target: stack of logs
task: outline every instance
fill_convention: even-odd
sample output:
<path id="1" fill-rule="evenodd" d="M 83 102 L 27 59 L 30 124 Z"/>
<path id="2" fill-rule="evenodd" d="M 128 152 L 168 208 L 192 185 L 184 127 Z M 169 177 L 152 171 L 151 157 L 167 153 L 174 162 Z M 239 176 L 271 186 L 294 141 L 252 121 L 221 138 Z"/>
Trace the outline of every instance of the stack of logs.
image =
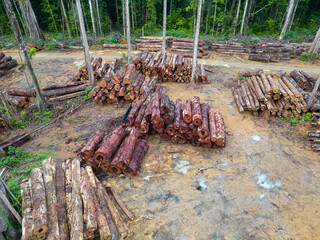
<path id="1" fill-rule="evenodd" d="M 163 38 L 161 37 L 141 36 L 143 37 L 139 37 L 141 38 L 135 40 L 136 46 L 137 46 L 137 50 L 144 51 L 146 50 L 154 52 L 161 51 L 162 47 Z"/>
<path id="2" fill-rule="evenodd" d="M 119 126 L 103 141 L 104 133 L 101 129 L 90 136 L 86 144 L 81 151 L 81 158 L 87 165 L 92 167 L 96 171 L 99 169 L 115 174 L 120 174 L 122 173 L 128 176 L 132 176 L 136 175 L 138 169 L 149 147 L 146 141 L 142 137 L 139 132 L 139 129 L 134 127 L 132 129 Z"/>
<path id="3" fill-rule="evenodd" d="M 98 58 L 91 58 L 91 62 L 94 76 L 94 81 L 96 82 L 98 81 L 108 72 L 109 68 L 110 65 L 104 61 L 100 57 Z M 72 79 L 73 82 L 80 81 L 87 81 L 88 79 L 88 74 L 86 64 L 79 69 L 79 71 Z M 118 68 L 118 65 L 116 65 L 115 68 Z M 117 64 L 119 64 L 119 61 L 117 61 Z"/>
<path id="4" fill-rule="evenodd" d="M 136 66 L 136 70 L 139 71 L 148 76 L 154 76 L 158 75 L 159 79 L 163 82 L 173 81 L 174 82 L 191 82 L 192 58 L 185 58 L 179 54 L 164 54 L 160 52 L 153 54 L 148 51 L 145 51 L 138 54 L 134 57 L 133 62 Z M 195 81 L 205 83 L 210 83 L 206 76 L 205 69 L 203 64 L 197 66 Z"/>
<path id="5" fill-rule="evenodd" d="M 173 41 L 171 51 L 172 54 L 179 54 L 183 56 L 181 57 L 187 57 L 192 58 L 193 56 L 194 43 L 194 39 L 184 38 L 173 38 Z M 200 58 L 209 54 L 209 53 L 207 50 L 210 48 L 201 40 L 199 40 L 198 45 L 197 53 L 197 57 Z"/>
<path id="6" fill-rule="evenodd" d="M 311 125 L 312 130 L 308 131 L 308 135 L 307 140 L 312 141 L 313 143 L 311 146 L 313 150 L 318 151 L 320 151 L 320 101 L 317 99 L 313 105 L 310 110 L 312 113 L 313 119 L 314 121 Z"/>
<path id="7" fill-rule="evenodd" d="M 137 72 L 133 63 L 125 68 L 118 70 L 114 67 L 117 63 L 117 59 L 114 59 L 110 67 L 108 72 L 99 82 L 92 90 L 89 95 L 98 105 L 102 106 L 107 103 L 111 103 L 115 105 L 115 107 L 122 107 L 125 101 L 144 100 L 153 92 L 154 85 L 158 82 L 157 77 L 150 76 L 146 76 L 142 74 Z"/>
<path id="8" fill-rule="evenodd" d="M 183 103 L 181 99 L 177 99 L 175 103 L 171 101 L 166 93 L 166 87 L 158 84 L 155 91 L 150 98 L 144 102 L 140 101 L 135 102 L 131 110 L 125 116 L 121 123 L 122 126 L 133 126 L 138 128 L 141 134 L 146 135 L 161 134 L 162 137 L 170 139 L 174 143 L 179 143 L 183 144 L 189 142 L 194 146 L 211 147 L 225 147 L 225 137 L 224 122 L 220 113 L 211 110 L 207 103 L 200 103 L 199 97 L 193 97 L 192 100 L 187 100 Z"/>
<path id="9" fill-rule="evenodd" d="M 295 70 L 291 72 L 290 75 L 299 86 L 302 90 L 307 91 L 312 91 L 314 85 L 316 81 L 316 80 L 303 71 L 297 71 Z"/>
<path id="10" fill-rule="evenodd" d="M 10 56 L 4 56 L 6 55 L 2 52 L 0 52 L 0 77 L 5 75 L 7 71 L 17 66 L 17 61 L 11 58 L 13 57 Z"/>
<path id="11" fill-rule="evenodd" d="M 55 160 L 51 158 L 43 161 L 43 168 L 36 168 L 32 169 L 30 179 L 22 183 L 22 188 L 21 192 L 22 198 L 22 240 L 39 239 L 58 239 L 62 240 L 75 239 L 96 239 L 96 237 L 101 237 L 98 239 L 118 239 L 129 234 L 130 231 L 122 215 L 127 215 L 130 220 L 134 220 L 134 215 L 121 200 L 118 193 L 112 185 L 107 184 L 107 190 L 96 177 L 93 172 L 91 167 L 81 168 L 79 159 L 68 160 L 59 167 L 56 166 Z M 116 201 L 122 210 L 120 210 L 114 203 Z M 124 214 L 120 214 L 123 210 Z"/>
<path id="12" fill-rule="evenodd" d="M 241 77 L 237 82 L 237 87 L 233 89 L 233 93 L 234 99 L 240 113 L 241 112 L 248 111 L 253 112 L 253 115 L 258 116 L 259 114 L 265 117 L 269 117 L 270 115 L 276 115 L 280 117 L 290 118 L 292 116 L 296 118 L 300 117 L 303 113 L 307 112 L 307 104 L 304 99 L 303 95 L 289 80 L 285 75 L 267 75 L 261 70 L 257 70 L 255 71 L 248 71 L 238 73 Z"/>

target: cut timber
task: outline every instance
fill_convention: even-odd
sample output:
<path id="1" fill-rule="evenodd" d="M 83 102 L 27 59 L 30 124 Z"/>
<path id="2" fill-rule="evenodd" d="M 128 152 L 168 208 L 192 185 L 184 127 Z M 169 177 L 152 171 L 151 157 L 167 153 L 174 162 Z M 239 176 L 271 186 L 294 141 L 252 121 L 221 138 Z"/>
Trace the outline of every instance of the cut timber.
<path id="1" fill-rule="evenodd" d="M 109 165 L 111 159 L 113 155 L 117 150 L 122 141 L 126 134 L 124 129 L 120 126 L 121 127 L 116 128 L 111 134 L 102 144 L 95 153 L 94 156 L 94 160 L 97 165 L 100 166 L 100 164 Z"/>
<path id="2" fill-rule="evenodd" d="M 90 136 L 85 145 L 82 149 L 80 154 L 81 158 L 82 159 L 86 161 L 87 160 L 92 157 L 93 157 L 94 152 L 98 147 L 98 146 L 103 139 L 104 135 L 104 131 L 102 130 L 98 130 Z"/>
<path id="3" fill-rule="evenodd" d="M 268 80 L 265 74 L 263 73 L 260 74 L 261 78 L 261 79 L 263 83 L 266 94 L 268 95 L 272 94 L 272 89 Z"/>
<path id="4" fill-rule="evenodd" d="M 225 145 L 225 133 L 224 122 L 221 114 L 219 113 L 221 112 L 215 112 L 214 115 L 214 119 L 216 124 L 217 134 L 217 140 L 215 142 L 216 145 L 222 147 L 226 146 Z"/>
<path id="5" fill-rule="evenodd" d="M 80 194 L 81 177 L 80 164 L 80 160 L 78 159 L 73 159 L 72 162 L 72 216 L 71 220 L 70 239 L 72 240 L 76 240 L 83 239 L 83 206 Z"/>
<path id="6" fill-rule="evenodd" d="M 181 113 L 182 101 L 179 97 L 176 101 L 175 109 L 174 122 L 174 129 L 177 130 L 180 128 L 180 124 L 182 117 Z"/>
<path id="7" fill-rule="evenodd" d="M 146 141 L 142 139 L 138 139 L 136 144 L 135 147 L 134 151 L 132 155 L 131 160 L 129 164 L 124 171 L 124 172 L 126 175 L 135 176 L 139 167 L 141 164 L 145 155 L 148 150 L 149 147 Z M 133 220 L 132 218 L 131 220 Z M 130 216 L 129 217 L 130 219 Z"/>
<path id="8" fill-rule="evenodd" d="M 44 185 L 42 172 L 40 168 L 33 168 L 31 172 L 30 178 L 31 188 L 31 193 L 33 206 L 37 206 L 32 209 L 32 234 L 37 236 L 42 235 L 47 233 L 48 229 L 47 209 L 46 200 L 46 194 L 45 187 Z"/>
<path id="9" fill-rule="evenodd" d="M 59 224 L 58 220 L 57 201 L 56 186 L 55 179 L 56 169 L 56 165 L 55 161 L 51 158 L 50 158 L 48 159 L 47 159 L 42 162 L 44 186 L 45 186 L 46 194 L 46 198 L 48 217 L 48 225 L 49 227 L 47 235 L 48 239 L 60 239 L 59 236 Z"/>
<path id="10" fill-rule="evenodd" d="M 72 212 L 72 161 L 71 159 L 67 159 L 65 163 L 65 168 L 66 186 L 66 206 L 67 220 L 68 226 L 69 232 L 71 228 Z"/>
<path id="11" fill-rule="evenodd" d="M 239 72 L 239 76 L 247 77 L 258 76 L 262 73 L 262 69 L 258 69 L 260 70 L 247 71 L 243 71 Z"/>
<path id="12" fill-rule="evenodd" d="M 117 165 L 118 166 L 122 169 L 124 169 L 129 165 L 132 155 L 134 151 L 135 145 L 139 136 L 139 129 L 135 127 L 133 127 L 128 137 L 126 145 L 122 154 L 120 157 L 119 162 Z"/>
<path id="13" fill-rule="evenodd" d="M 270 56 L 262 54 L 250 54 L 248 59 L 254 61 L 266 62 L 267 64 L 270 60 Z"/>
<path id="14" fill-rule="evenodd" d="M 61 84 L 51 85 L 46 86 L 41 88 L 42 91 L 51 90 L 55 89 L 66 88 L 75 86 L 82 85 L 86 84 L 88 87 L 88 81 L 79 81 L 77 82 L 73 82 Z"/>
<path id="15" fill-rule="evenodd" d="M 12 89 L 7 89 L 7 93 L 10 95 L 18 96 L 22 96 L 31 97 L 36 95 L 34 94 L 36 94 L 34 89 L 30 89 L 14 88 L 10 88 Z"/>
<path id="16" fill-rule="evenodd" d="M 85 90 L 83 91 L 76 92 L 74 93 L 66 94 L 61 96 L 49 98 L 48 101 L 57 102 L 66 100 L 80 96 L 84 95 L 86 94 Z"/>
<path id="17" fill-rule="evenodd" d="M 202 103 L 201 105 L 202 123 L 198 128 L 198 134 L 200 138 L 206 138 L 209 134 L 209 115 L 208 110 L 209 112 L 209 107 L 207 103 Z"/>
<path id="18" fill-rule="evenodd" d="M 66 202 L 65 181 L 65 175 L 64 171 L 61 166 L 56 169 L 56 178 L 55 176 L 56 183 L 57 203 L 57 207 L 59 226 L 59 234 L 60 240 L 68 240 L 70 239 L 67 221 L 66 210 Z"/>
<path id="19" fill-rule="evenodd" d="M 120 175 L 122 173 L 122 169 L 120 163 L 119 165 L 121 156 L 122 155 L 125 149 L 127 142 L 128 137 L 127 137 L 125 138 L 124 138 L 121 144 L 113 158 L 110 164 L 108 171 L 111 173 Z"/>
<path id="20" fill-rule="evenodd" d="M 217 131 L 214 112 L 215 111 L 209 110 L 209 124 L 210 134 L 210 138 L 212 142 L 216 142 L 217 140 Z"/>
<path id="21" fill-rule="evenodd" d="M 131 110 L 127 118 L 129 121 L 128 125 L 131 126 L 133 125 L 139 111 L 139 110 L 143 103 L 143 101 L 139 100 L 132 106 Z"/>
<path id="22" fill-rule="evenodd" d="M 43 96 L 46 97 L 50 97 L 55 96 L 64 95 L 68 94 L 85 90 L 88 86 L 89 85 L 80 85 L 78 86 L 70 87 L 66 88 L 56 89 L 53 90 L 43 91 Z"/>
<path id="23" fill-rule="evenodd" d="M 311 85 L 307 79 L 299 72 L 295 70 L 291 72 L 290 75 L 303 90 L 307 91 L 311 91 Z"/>
<path id="24" fill-rule="evenodd" d="M 20 146 L 29 140 L 30 140 L 30 135 L 27 131 L 26 133 L 24 133 L 14 137 L 13 138 L 6 141 L 0 143 L 0 149 L 7 151 L 10 146 L 12 146 L 16 147 Z"/>
<path id="25" fill-rule="evenodd" d="M 22 224 L 22 235 L 21 240 L 27 240 L 31 239 L 32 235 L 32 206 L 31 191 L 30 180 L 27 180 L 27 181 L 21 184 L 21 188 L 22 206 L 22 217 L 23 215 Z"/>
<path id="26" fill-rule="evenodd" d="M 191 101 L 192 103 L 192 123 L 196 126 L 200 126 L 202 123 L 201 106 L 200 103 L 200 98 L 196 96 L 194 96 Z"/>
<path id="27" fill-rule="evenodd" d="M 183 119 L 185 123 L 190 124 L 192 121 L 192 107 L 191 100 L 188 99 L 184 104 L 183 109 Z"/>

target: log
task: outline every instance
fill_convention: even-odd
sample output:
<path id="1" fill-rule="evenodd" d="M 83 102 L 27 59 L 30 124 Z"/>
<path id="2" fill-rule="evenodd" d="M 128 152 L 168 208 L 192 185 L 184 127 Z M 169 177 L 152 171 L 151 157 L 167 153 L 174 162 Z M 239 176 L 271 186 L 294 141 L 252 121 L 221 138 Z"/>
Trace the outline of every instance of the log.
<path id="1" fill-rule="evenodd" d="M 210 138 L 212 142 L 216 142 L 217 140 L 217 129 L 216 124 L 214 111 L 210 110 L 209 111 L 209 126 L 210 134 Z"/>
<path id="2" fill-rule="evenodd" d="M 59 224 L 58 220 L 57 201 L 56 185 L 55 181 L 56 169 L 56 165 L 55 161 L 51 158 L 44 160 L 42 164 L 43 172 L 43 176 L 44 184 L 46 192 L 46 198 L 48 217 L 48 224 L 49 230 L 48 228 L 47 238 L 50 239 L 59 239 Z"/>
<path id="3" fill-rule="evenodd" d="M 42 235 L 47 233 L 48 229 L 47 207 L 46 200 L 46 193 L 43 178 L 42 172 L 40 168 L 33 168 L 31 171 L 30 179 L 31 187 L 32 205 L 38 207 L 33 207 L 32 212 L 32 234 L 37 236 Z"/>
<path id="4" fill-rule="evenodd" d="M 187 141 L 187 140 L 184 136 L 183 134 L 179 133 L 176 132 L 172 137 L 171 140 L 173 143 L 181 144 L 185 144 Z"/>
<path id="5" fill-rule="evenodd" d="M 168 112 L 169 110 L 170 99 L 169 98 L 167 94 L 163 93 L 161 96 L 160 105 L 160 114 L 162 114 L 162 115 Z"/>
<path id="6" fill-rule="evenodd" d="M 127 136 L 126 138 L 124 138 L 114 157 L 113 157 L 108 169 L 109 172 L 115 174 L 120 175 L 122 172 L 122 167 L 120 165 L 120 160 L 122 155 L 125 150 L 128 138 Z"/>
<path id="7" fill-rule="evenodd" d="M 46 86 L 41 88 L 42 91 L 57 89 L 64 88 L 72 87 L 80 85 L 82 85 L 86 84 L 88 87 L 88 81 L 79 81 L 77 82 L 72 82 L 60 84 L 50 85 Z"/>
<path id="8" fill-rule="evenodd" d="M 129 84 L 131 83 L 133 78 L 135 74 L 135 66 L 132 62 L 128 67 L 128 68 L 123 80 L 123 84 Z"/>
<path id="9" fill-rule="evenodd" d="M 264 71 L 261 69 L 257 69 L 259 70 L 255 70 L 249 71 L 251 70 L 247 71 L 242 71 L 237 74 L 240 76 L 247 77 L 258 76 Z"/>
<path id="10" fill-rule="evenodd" d="M 95 153 L 93 158 L 98 167 L 102 164 L 107 165 L 109 165 L 111 159 L 113 155 L 117 150 L 126 134 L 124 129 L 120 126 L 121 127 L 116 128 L 111 134 L 102 144 Z"/>
<path id="11" fill-rule="evenodd" d="M 201 106 L 202 123 L 198 128 L 198 134 L 200 138 L 206 138 L 209 134 L 209 108 L 208 104 L 204 103 L 202 103 Z"/>
<path id="12" fill-rule="evenodd" d="M 136 127 L 140 127 L 140 123 L 142 122 L 144 115 L 146 109 L 148 104 L 146 103 L 145 103 L 141 106 L 136 118 L 135 117 L 134 126 Z"/>
<path id="13" fill-rule="evenodd" d="M 48 101 L 53 102 L 57 102 L 70 99 L 73 98 L 87 94 L 86 93 L 86 91 L 84 90 L 82 91 L 77 92 L 64 95 L 56 97 L 49 98 Z"/>
<path id="14" fill-rule="evenodd" d="M 161 85 L 159 84 L 158 84 L 155 92 L 153 93 L 152 98 L 152 119 L 151 119 L 153 123 L 154 124 L 156 125 L 161 123 L 162 119 L 161 120 L 160 105 L 160 89 Z"/>
<path id="15" fill-rule="evenodd" d="M 27 180 L 27 181 L 21 184 L 21 188 L 22 206 L 22 217 L 23 215 L 22 224 L 22 235 L 21 240 L 27 240 L 32 239 L 32 204 L 31 191 L 30 180 Z M 0 53 L 0 59 L 1 57 L 1 51 Z"/>
<path id="16" fill-rule="evenodd" d="M 127 118 L 129 122 L 128 125 L 131 126 L 133 125 L 138 114 L 139 110 L 143 103 L 143 101 L 139 100 L 133 105 L 133 106 Z"/>
<path id="17" fill-rule="evenodd" d="M 44 97 L 50 97 L 69 94 L 71 93 L 78 92 L 85 90 L 88 86 L 86 85 L 80 85 L 78 86 L 71 87 L 65 88 L 57 89 L 45 91 L 42 92 Z"/>
<path id="18" fill-rule="evenodd" d="M 175 114 L 175 104 L 171 101 L 170 101 L 168 113 L 165 113 L 164 116 L 164 121 L 166 125 L 170 125 L 169 124 L 173 123 Z"/>
<path id="19" fill-rule="evenodd" d="M 83 216 L 83 220 L 85 223 L 85 227 L 84 231 L 87 231 L 90 235 L 90 233 L 94 233 L 97 229 L 98 228 L 97 221 L 96 211 L 94 202 L 93 197 L 94 199 L 94 192 L 92 192 L 92 186 L 91 186 L 87 177 L 87 172 L 85 169 L 81 169 L 81 181 L 80 190 L 83 203 L 83 210 L 84 208 Z"/>
<path id="20" fill-rule="evenodd" d="M 297 98 L 302 99 L 302 97 L 300 93 L 285 76 L 282 76 L 282 79 L 284 83 Z"/>
<path id="21" fill-rule="evenodd" d="M 183 117 L 183 119 L 185 123 L 190 124 L 192 121 L 192 105 L 191 100 L 188 99 L 184 104 L 183 109 L 183 113 L 182 111 Z"/>
<path id="22" fill-rule="evenodd" d="M 220 147 L 224 147 L 225 145 L 225 136 L 224 121 L 220 112 L 215 112 L 214 114 L 214 118 L 216 126 L 217 132 L 217 138 L 215 142 L 216 145 Z"/>
<path id="23" fill-rule="evenodd" d="M 66 201 L 65 182 L 66 182 L 64 170 L 63 171 L 62 167 L 58 167 L 56 170 L 56 174 L 55 178 L 56 182 L 57 204 L 58 226 L 59 224 L 59 234 L 60 240 L 68 240 L 70 239 L 67 221 L 66 208 Z"/>
<path id="24" fill-rule="evenodd" d="M 201 106 L 200 103 L 200 98 L 196 96 L 194 96 L 191 101 L 192 103 L 192 123 L 196 126 L 200 126 L 202 123 Z"/>
<path id="25" fill-rule="evenodd" d="M 9 88 L 11 89 L 7 89 L 7 93 L 10 95 L 19 96 L 31 97 L 36 95 L 35 91 L 34 89 L 30 89 L 16 88 Z"/>
<path id="26" fill-rule="evenodd" d="M 273 78 L 271 75 L 267 75 L 267 78 L 269 81 L 272 91 L 273 94 L 280 94 L 280 89 L 277 83 Z"/>
<path id="27" fill-rule="evenodd" d="M 81 176 L 80 164 L 80 160 L 78 159 L 73 159 L 72 162 L 72 196 L 71 194 L 72 202 L 72 212 L 71 216 L 72 216 L 71 220 L 70 239 L 72 240 L 76 240 L 83 239 L 83 206 L 80 194 Z"/>
<path id="28" fill-rule="evenodd" d="M 267 95 L 271 95 L 272 93 L 272 89 L 268 80 L 265 74 L 263 73 L 261 73 L 260 76 L 264 86 L 265 92 Z"/>
<path id="29" fill-rule="evenodd" d="M 257 79 L 256 76 L 252 76 L 249 80 L 250 80 L 254 87 L 255 91 L 255 93 L 256 93 L 259 100 L 260 101 L 266 101 L 266 98 L 263 93 L 260 87 Z"/>
<path id="30" fill-rule="evenodd" d="M 301 88 L 306 91 L 311 91 L 311 87 L 312 87 L 308 80 L 299 72 L 295 70 L 291 72 L 290 75 Z"/>
<path id="31" fill-rule="evenodd" d="M 270 57 L 268 55 L 260 54 L 250 54 L 248 59 L 252 61 L 258 61 L 268 63 L 270 61 Z"/>
<path id="32" fill-rule="evenodd" d="M 80 154 L 81 158 L 82 159 L 86 161 L 90 158 L 93 157 L 94 152 L 98 147 L 98 146 L 103 139 L 104 135 L 105 134 L 103 130 L 99 130 L 92 134 L 91 134 L 85 145 L 82 149 Z"/>
<path id="33" fill-rule="evenodd" d="M 181 110 L 182 105 L 182 101 L 179 97 L 176 101 L 175 107 L 174 124 L 173 123 L 174 127 L 175 130 L 179 130 L 180 126 L 180 123 L 182 119 Z"/>
<path id="34" fill-rule="evenodd" d="M 233 87 L 233 94 L 235 102 L 240 113 L 244 112 L 243 105 L 241 104 L 240 97 L 238 94 L 238 90 L 237 92 L 238 89 L 234 89 Z"/>
<path id="35" fill-rule="evenodd" d="M 66 191 L 65 189 L 66 195 L 66 206 L 67 220 L 69 232 L 71 228 L 72 216 L 72 161 L 71 159 L 67 159 L 65 163 L 65 168 L 66 186 Z"/>
<path id="36" fill-rule="evenodd" d="M 127 175 L 132 177 L 135 176 L 138 170 L 138 169 L 142 162 L 145 155 L 148 150 L 149 147 L 146 141 L 142 139 L 138 139 L 135 146 L 134 151 L 131 158 L 129 165 L 125 168 L 124 173 Z M 133 220 L 134 218 L 134 216 L 132 217 L 127 214 L 130 219 Z"/>

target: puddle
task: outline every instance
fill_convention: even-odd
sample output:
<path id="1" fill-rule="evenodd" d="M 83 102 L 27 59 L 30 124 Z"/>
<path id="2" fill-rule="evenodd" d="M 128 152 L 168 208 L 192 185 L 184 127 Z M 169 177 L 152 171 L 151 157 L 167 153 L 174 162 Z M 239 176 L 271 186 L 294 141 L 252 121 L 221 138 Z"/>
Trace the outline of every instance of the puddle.
<path id="1" fill-rule="evenodd" d="M 263 174 L 257 173 L 257 177 L 258 179 L 257 183 L 260 187 L 270 190 L 270 189 L 274 189 L 282 186 L 282 183 L 277 181 L 272 181 L 271 182 L 270 177 L 269 177 L 265 174 Z"/>

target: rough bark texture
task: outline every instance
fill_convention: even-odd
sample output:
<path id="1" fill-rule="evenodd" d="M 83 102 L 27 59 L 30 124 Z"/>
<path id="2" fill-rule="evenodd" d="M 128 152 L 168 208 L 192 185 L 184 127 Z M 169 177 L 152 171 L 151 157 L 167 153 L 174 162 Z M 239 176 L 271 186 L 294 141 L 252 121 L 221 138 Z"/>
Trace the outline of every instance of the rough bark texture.
<path id="1" fill-rule="evenodd" d="M 209 134 L 209 112 L 208 114 L 209 109 L 208 104 L 204 103 L 202 103 L 201 106 L 202 123 L 199 127 L 198 130 L 198 134 L 200 138 L 206 138 Z"/>
<path id="2" fill-rule="evenodd" d="M 65 168 L 66 186 L 66 204 L 67 220 L 68 226 L 69 232 L 71 228 L 72 210 L 72 161 L 71 159 L 67 159 L 65 163 Z"/>
<path id="3" fill-rule="evenodd" d="M 201 106 L 200 103 L 200 98 L 196 96 L 194 96 L 191 101 L 192 103 L 192 123 L 196 126 L 200 126 L 202 123 Z"/>
<path id="4" fill-rule="evenodd" d="M 82 147 L 81 154 L 81 159 L 85 160 L 85 161 L 92 157 L 93 157 L 94 152 L 97 148 L 100 143 L 103 139 L 104 135 L 104 131 L 102 130 L 98 130 L 93 134 L 91 135 L 87 141 L 87 142 L 83 148 Z"/>
<path id="5" fill-rule="evenodd" d="M 217 140 L 215 142 L 216 145 L 219 146 L 224 147 L 225 145 L 225 133 L 224 122 L 222 116 L 219 112 L 215 112 L 214 114 L 215 124 L 216 122 L 217 136 Z"/>
<path id="6" fill-rule="evenodd" d="M 27 180 L 27 181 L 21 184 L 22 209 L 22 213 L 23 217 L 22 222 L 22 235 L 21 240 L 29 240 L 32 236 L 32 204 L 31 191 L 30 180 Z"/>
<path id="7" fill-rule="evenodd" d="M 126 144 L 123 152 L 119 159 L 119 163 L 118 165 L 121 169 L 125 169 L 129 164 L 133 153 L 135 148 L 136 143 L 139 136 L 139 129 L 134 127 L 131 131 Z"/>
<path id="8" fill-rule="evenodd" d="M 180 128 L 180 124 L 182 117 L 181 113 L 182 101 L 179 97 L 176 101 L 175 109 L 174 122 L 174 129 L 178 130 Z"/>
<path id="9" fill-rule="evenodd" d="M 112 160 L 110 164 L 109 169 L 108 169 L 110 173 L 118 174 L 118 175 L 122 173 L 122 167 L 120 163 L 121 156 L 123 153 L 125 149 L 127 142 L 128 137 L 124 138 L 121 144 Z"/>

